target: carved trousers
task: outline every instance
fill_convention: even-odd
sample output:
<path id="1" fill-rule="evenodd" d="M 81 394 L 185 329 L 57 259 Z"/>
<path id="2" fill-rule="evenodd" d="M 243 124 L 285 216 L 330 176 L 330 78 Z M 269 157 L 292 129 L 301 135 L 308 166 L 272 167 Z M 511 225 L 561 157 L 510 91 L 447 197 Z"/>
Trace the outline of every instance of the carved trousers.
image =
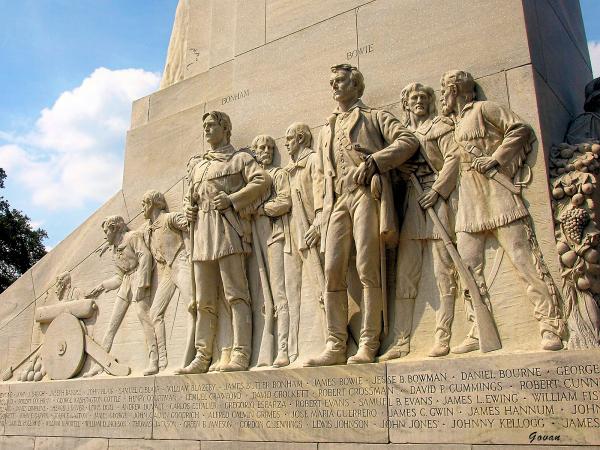
<path id="1" fill-rule="evenodd" d="M 436 311 L 436 336 L 443 341 L 449 340 L 451 332 L 451 327 L 454 317 L 454 300 L 457 289 L 457 284 L 453 262 L 443 242 L 437 239 L 426 240 L 408 239 L 401 239 L 398 244 L 396 274 L 396 304 L 395 331 L 397 341 L 396 345 L 408 352 L 410 348 L 410 340 L 413 318 L 414 301 L 418 294 L 419 282 L 421 278 L 424 253 L 429 247 L 432 253 L 433 271 L 440 297 L 440 304 Z"/>
<path id="2" fill-rule="evenodd" d="M 269 273 L 269 282 L 274 304 L 274 315 L 277 319 L 278 349 L 280 349 L 284 343 L 286 350 L 288 348 L 289 322 L 289 310 L 286 292 L 285 260 L 284 255 L 284 240 L 281 240 L 273 242 L 267 246 L 268 263 Z"/>
<path id="3" fill-rule="evenodd" d="M 327 292 L 347 291 L 347 275 L 350 256 L 353 243 L 356 250 L 356 268 L 363 288 L 381 288 L 381 283 L 379 241 L 379 203 L 371 195 L 370 188 L 361 186 L 350 192 L 344 192 L 337 197 L 329 220 L 325 246 L 325 261 L 324 268 L 326 287 Z"/>
<path id="4" fill-rule="evenodd" d="M 210 359 L 213 351 L 213 344 L 217 329 L 217 306 L 219 291 L 219 280 L 221 281 L 226 302 L 232 306 L 232 313 L 235 306 L 236 314 L 232 314 L 233 348 L 238 351 L 250 354 L 252 317 L 250 307 L 250 296 L 245 264 L 245 254 L 237 253 L 222 257 L 217 260 L 203 261 L 194 261 L 196 288 L 197 319 L 196 328 L 196 349 L 202 358 Z M 240 317 L 241 313 L 248 317 Z M 244 307 L 236 306 L 241 303 Z"/>
<path id="5" fill-rule="evenodd" d="M 505 251 L 516 270 L 516 274 L 526 286 L 527 295 L 534 308 L 534 316 L 539 323 L 541 333 L 548 331 L 560 336 L 564 327 L 558 307 L 550 293 L 548 287 L 536 269 L 532 249 L 528 237 L 525 219 L 519 219 L 507 225 L 494 229 L 476 233 L 457 232 L 457 248 L 465 264 L 471 268 L 475 279 L 484 297 L 488 296 L 483 273 L 485 241 L 489 235 L 494 236 Z M 475 322 L 472 305 L 466 301 L 467 317 L 469 321 Z M 469 334 L 472 338 L 478 336 L 475 324 Z"/>
<path id="6" fill-rule="evenodd" d="M 176 290 L 179 290 L 185 309 L 191 301 L 191 279 L 189 262 L 184 252 L 180 252 L 174 260 L 172 265 L 161 264 L 157 265 L 158 271 L 159 284 L 150 309 L 150 314 L 156 334 L 159 351 L 166 351 L 166 336 L 164 319 L 164 315 L 169 304 Z"/>

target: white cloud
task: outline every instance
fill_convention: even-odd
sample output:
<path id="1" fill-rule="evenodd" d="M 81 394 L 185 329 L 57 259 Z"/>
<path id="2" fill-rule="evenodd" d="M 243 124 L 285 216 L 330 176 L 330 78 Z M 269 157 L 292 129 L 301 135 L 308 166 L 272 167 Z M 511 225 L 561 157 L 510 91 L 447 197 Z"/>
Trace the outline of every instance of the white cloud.
<path id="1" fill-rule="evenodd" d="M 588 45 L 590 56 L 594 77 L 600 77 L 600 41 L 588 41 Z"/>
<path id="2" fill-rule="evenodd" d="M 28 132 L 17 135 L 9 131 L 0 131 L 0 139 L 6 141 L 7 145 L 0 145 L 0 167 L 5 168 L 10 178 L 14 177 L 30 194 L 33 204 L 50 210 L 69 209 L 83 206 L 86 201 L 102 202 L 119 189 L 121 184 L 125 134 L 130 121 L 131 102 L 157 89 L 160 81 L 160 75 L 139 69 L 111 70 L 99 67 L 76 88 L 62 93 L 52 106 L 42 110 L 34 128 Z"/>

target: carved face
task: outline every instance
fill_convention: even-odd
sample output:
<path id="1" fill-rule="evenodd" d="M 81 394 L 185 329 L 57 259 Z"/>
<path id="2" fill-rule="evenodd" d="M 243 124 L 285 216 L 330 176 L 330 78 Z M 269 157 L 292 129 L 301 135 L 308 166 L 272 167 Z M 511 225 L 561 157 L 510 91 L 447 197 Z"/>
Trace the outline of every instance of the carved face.
<path id="1" fill-rule="evenodd" d="M 339 70 L 331 75 L 330 83 L 332 90 L 333 99 L 339 103 L 352 103 L 358 99 L 358 89 L 351 79 L 349 71 L 343 70 Z"/>
<path id="2" fill-rule="evenodd" d="M 153 203 L 151 198 L 144 198 L 142 201 L 142 206 L 145 220 L 146 219 L 150 219 L 153 207 Z"/>
<path id="3" fill-rule="evenodd" d="M 117 238 L 119 234 L 118 227 L 114 225 L 107 225 L 105 224 L 103 228 L 107 242 L 110 244 L 115 244 L 117 240 Z"/>
<path id="4" fill-rule="evenodd" d="M 290 156 L 299 154 L 301 149 L 301 145 L 298 138 L 298 134 L 292 129 L 286 131 L 285 144 L 287 151 Z"/>
<path id="5" fill-rule="evenodd" d="M 410 112 L 416 116 L 421 117 L 426 117 L 429 113 L 429 108 L 431 100 L 429 96 L 426 91 L 420 90 L 415 90 L 410 92 L 407 103 L 407 106 Z"/>
<path id="6" fill-rule="evenodd" d="M 456 112 L 457 98 L 457 89 L 455 85 L 449 84 L 451 85 L 443 85 L 441 88 L 441 97 L 442 113 L 447 116 L 452 114 Z"/>
<path id="7" fill-rule="evenodd" d="M 264 166 L 268 166 L 272 164 L 275 147 L 275 143 L 272 139 L 262 138 L 258 140 L 254 149 L 254 152 L 259 163 Z"/>
<path id="8" fill-rule="evenodd" d="M 218 145 L 224 141 L 226 136 L 226 131 L 213 117 L 207 116 L 203 124 L 204 131 L 206 140 L 209 144 L 214 145 Z"/>

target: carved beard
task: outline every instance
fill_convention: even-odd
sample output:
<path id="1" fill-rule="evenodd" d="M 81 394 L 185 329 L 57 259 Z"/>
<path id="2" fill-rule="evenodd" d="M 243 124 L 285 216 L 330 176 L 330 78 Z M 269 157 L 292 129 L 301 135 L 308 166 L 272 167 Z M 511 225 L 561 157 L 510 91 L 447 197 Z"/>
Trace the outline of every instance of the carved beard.
<path id="1" fill-rule="evenodd" d="M 441 111 L 442 115 L 446 116 L 450 116 L 453 114 L 453 110 L 446 105 L 442 105 Z"/>

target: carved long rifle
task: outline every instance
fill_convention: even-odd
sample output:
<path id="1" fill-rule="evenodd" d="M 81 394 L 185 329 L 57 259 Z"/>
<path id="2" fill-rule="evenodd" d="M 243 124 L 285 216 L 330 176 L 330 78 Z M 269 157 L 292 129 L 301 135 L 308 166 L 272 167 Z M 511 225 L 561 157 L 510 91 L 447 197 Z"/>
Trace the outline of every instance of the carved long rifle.
<path id="1" fill-rule="evenodd" d="M 318 285 L 320 292 L 320 306 L 319 308 L 323 322 L 323 330 L 326 335 L 326 320 L 323 301 L 323 293 L 325 289 L 325 277 L 319 254 L 316 246 L 308 247 L 308 252 L 311 259 L 312 265 L 316 274 Z M 303 234 L 305 234 L 310 227 L 309 221 L 305 210 L 303 206 L 302 196 L 300 190 L 296 188 L 296 194 L 298 198 L 300 205 L 302 205 L 299 209 L 301 210 L 300 216 L 303 227 Z"/>
<path id="2" fill-rule="evenodd" d="M 258 237 L 258 233 L 255 220 L 252 220 L 252 232 L 253 252 L 258 266 L 263 295 L 264 305 L 264 325 L 261 339 L 261 343 L 257 366 L 268 366 L 272 365 L 272 361 L 274 345 L 273 323 L 274 321 L 274 303 L 264 258 Z"/>
<path id="3" fill-rule="evenodd" d="M 433 208 L 429 207 L 426 211 L 432 221 L 437 232 L 440 236 L 452 260 L 461 279 L 468 290 L 474 311 L 475 319 L 479 332 L 479 343 L 481 352 L 485 353 L 499 349 L 502 347 L 497 330 L 490 312 L 481 297 L 480 292 L 472 273 L 462 260 L 445 228 Z M 416 176 L 411 172 L 410 178 L 414 188 L 419 195 L 423 195 L 423 190 Z"/>
<path id="4" fill-rule="evenodd" d="M 191 302 L 193 302 L 194 309 L 190 310 L 190 305 L 185 305 L 188 309 L 187 332 L 186 347 L 183 358 L 183 367 L 185 367 L 191 362 L 195 355 L 195 338 L 197 315 L 196 285 L 193 255 L 195 242 L 194 231 L 196 219 L 189 221 L 190 239 L 190 249 L 189 253 L 191 292 Z M 194 181 L 190 180 L 189 192 L 190 206 L 194 207 L 193 192 Z"/>

